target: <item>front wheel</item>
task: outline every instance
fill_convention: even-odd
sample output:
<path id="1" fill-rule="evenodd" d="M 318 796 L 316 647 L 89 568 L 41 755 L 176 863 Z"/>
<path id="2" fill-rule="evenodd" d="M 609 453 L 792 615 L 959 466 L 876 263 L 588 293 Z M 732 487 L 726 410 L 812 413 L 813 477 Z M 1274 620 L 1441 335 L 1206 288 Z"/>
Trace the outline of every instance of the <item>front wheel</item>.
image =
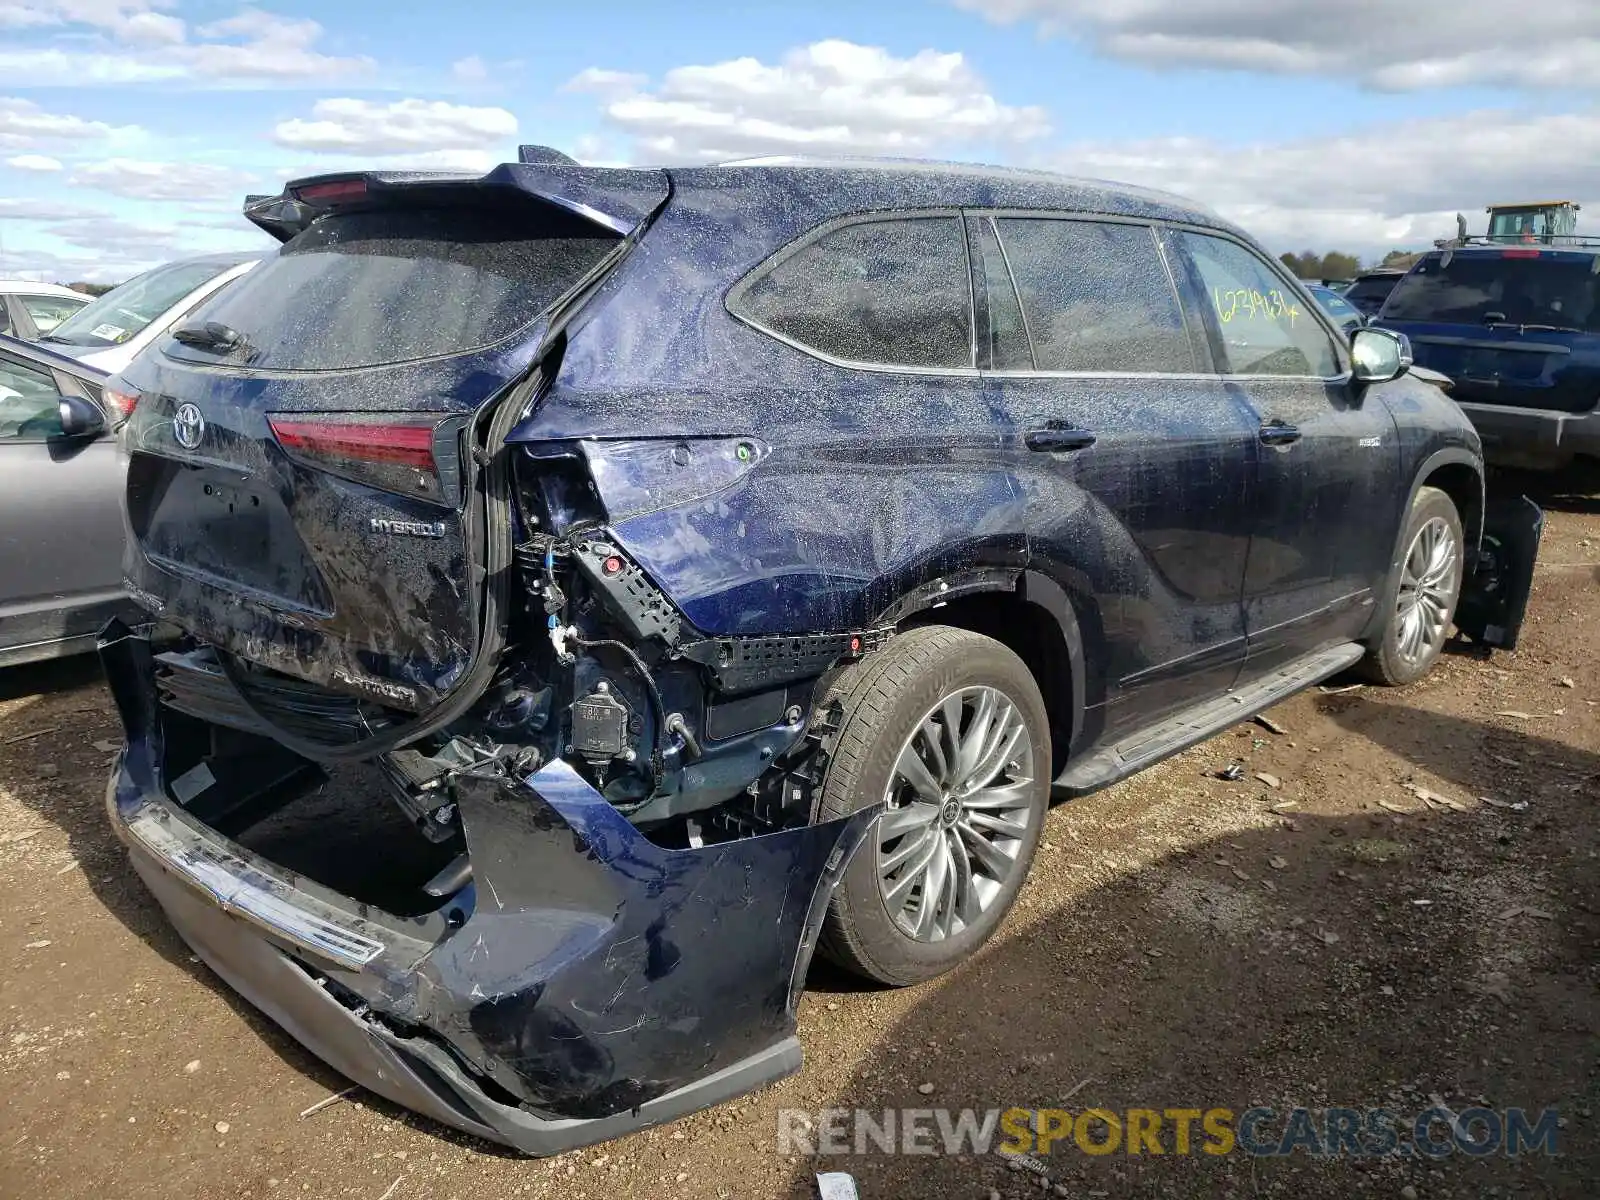
<path id="1" fill-rule="evenodd" d="M 1410 508 L 1404 538 L 1405 550 L 1389 592 L 1391 606 L 1386 624 L 1362 664 L 1363 673 L 1374 682 L 1394 686 L 1408 684 L 1425 675 L 1440 655 L 1450 630 L 1463 581 L 1465 551 L 1461 520 L 1454 504 L 1446 492 L 1426 486 L 1419 489 Z"/>
<path id="2" fill-rule="evenodd" d="M 1048 717 L 1030 670 L 1009 648 L 992 639 L 957 628 L 928 626 L 897 635 L 883 650 L 835 680 L 818 708 L 838 723 L 818 805 L 817 820 L 834 819 L 882 801 L 886 808 L 837 886 L 818 949 L 847 969 L 881 983 L 898 986 L 932 978 L 966 959 L 993 934 L 1016 897 L 1033 859 L 1048 802 L 1051 753 Z"/>

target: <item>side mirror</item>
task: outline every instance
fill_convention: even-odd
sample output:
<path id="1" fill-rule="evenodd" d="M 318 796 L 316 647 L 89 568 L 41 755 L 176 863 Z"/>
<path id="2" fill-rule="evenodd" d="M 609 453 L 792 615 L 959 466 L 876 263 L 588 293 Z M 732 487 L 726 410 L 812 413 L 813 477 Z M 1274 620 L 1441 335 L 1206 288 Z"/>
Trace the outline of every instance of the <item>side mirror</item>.
<path id="1" fill-rule="evenodd" d="M 62 395 L 58 402 L 59 418 L 63 435 L 74 438 L 95 436 L 105 431 L 106 421 L 103 412 L 94 402 L 76 395 Z"/>
<path id="2" fill-rule="evenodd" d="M 1387 329 L 1367 327 L 1355 330 L 1351 340 L 1354 380 L 1363 383 L 1380 383 L 1396 379 L 1410 369 L 1414 361 L 1410 341 L 1405 335 Z"/>

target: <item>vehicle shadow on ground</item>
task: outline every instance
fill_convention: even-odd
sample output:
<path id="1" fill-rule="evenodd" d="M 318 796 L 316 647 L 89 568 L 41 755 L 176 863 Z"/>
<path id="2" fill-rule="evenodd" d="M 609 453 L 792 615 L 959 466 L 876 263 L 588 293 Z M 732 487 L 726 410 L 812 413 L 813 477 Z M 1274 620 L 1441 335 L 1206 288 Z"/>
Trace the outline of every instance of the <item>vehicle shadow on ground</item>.
<path id="1" fill-rule="evenodd" d="M 0 700 L 37 695 L 56 712 L 34 719 L 31 711 L 26 725 L 54 727 L 50 732 L 0 748 L 0 786 L 41 819 L 61 829 L 92 893 L 105 910 L 164 960 L 223 1000 L 288 1067 L 332 1092 L 343 1090 L 350 1084 L 230 988 L 191 952 L 132 868 L 124 848 L 112 832 L 105 808 L 105 787 L 109 776 L 111 752 L 95 749 L 94 742 L 122 741 L 122 732 L 104 685 L 97 657 L 89 655 L 0 671 Z M 432 1134 L 482 1152 L 511 1154 L 503 1148 L 440 1126 L 367 1092 L 361 1102 L 390 1118 L 427 1129 Z"/>
<path id="2" fill-rule="evenodd" d="M 1600 514 L 1600 461 L 1576 460 L 1560 470 L 1540 472 L 1506 468 L 1492 468 L 1485 483 L 1490 497 L 1525 495 L 1544 509 L 1577 514 Z"/>
<path id="3" fill-rule="evenodd" d="M 1197 1122 L 1190 1155 L 1177 1155 L 1170 1121 L 1160 1135 L 1166 1155 L 1086 1154 L 1069 1140 L 1044 1159 L 1054 1192 L 993 1158 L 882 1154 L 798 1160 L 789 1195 L 812 1197 L 814 1170 L 851 1170 L 864 1197 L 1001 1196 L 1325 1197 L 1487 1194 L 1595 1195 L 1600 1151 L 1586 1107 L 1595 1106 L 1599 1019 L 1593 946 L 1600 944 L 1594 789 L 1600 755 L 1354 694 L 1324 699 L 1337 722 L 1451 781 L 1463 799 L 1485 793 L 1527 809 L 1429 810 L 1398 787 L 1383 800 L 1410 800 L 1408 816 L 1367 803 L 1360 815 L 1338 820 L 1286 813 L 1271 827 L 1203 842 L 1082 890 L 1042 916 L 1037 906 L 1015 913 L 1004 941 L 946 979 L 925 986 L 926 997 L 884 1034 L 832 1106 L 870 1108 L 1003 1109 L 1010 1106 L 1127 1109 L 1275 1107 L 1256 1135 L 1276 1142 L 1292 1106 L 1386 1107 L 1412 1121 L 1438 1095 L 1453 1107 L 1556 1107 L 1568 1116 L 1558 1156 L 1355 1159 L 1208 1154 Z M 1094 870 L 1087 842 L 1042 851 L 1034 875 Z"/>
<path id="4" fill-rule="evenodd" d="M 70 657 L 27 664 L 0 670 L 0 702 L 31 696 L 52 694 L 103 682 L 103 674 L 98 659 L 93 655 L 75 655 Z"/>

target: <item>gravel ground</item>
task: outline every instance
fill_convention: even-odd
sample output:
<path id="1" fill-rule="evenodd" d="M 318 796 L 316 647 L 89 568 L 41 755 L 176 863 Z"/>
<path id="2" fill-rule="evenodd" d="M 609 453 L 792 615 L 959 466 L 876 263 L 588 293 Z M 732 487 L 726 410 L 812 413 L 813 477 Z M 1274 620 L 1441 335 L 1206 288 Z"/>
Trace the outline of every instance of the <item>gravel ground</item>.
<path id="1" fill-rule="evenodd" d="M 805 1071 L 754 1097 L 618 1142 L 544 1161 L 522 1159 L 357 1093 L 304 1119 L 298 1114 L 346 1084 L 219 984 L 170 930 L 105 828 L 100 798 L 116 725 L 92 661 L 0 673 L 0 1132 L 0 1196 L 436 1198 L 813 1197 L 816 1169 L 853 1171 L 864 1197 L 1437 1197 L 1600 1196 L 1600 889 L 1600 505 L 1593 488 L 1539 485 L 1549 522 L 1523 647 L 1488 659 L 1452 652 L 1424 682 L 1404 691 L 1315 689 L 1269 714 L 1283 732 L 1245 724 L 1114 789 L 1055 808 L 1033 876 L 1000 936 L 978 959 L 947 978 L 898 992 L 870 991 L 819 965 L 800 1011 Z M 1045 1160 L 1043 1181 L 992 1156 L 859 1156 L 825 1159 L 779 1152 L 779 1109 L 1054 1106 L 1077 1108 L 1386 1107 L 1409 1116 L 1431 1104 L 1560 1109 L 1559 1155 L 1437 1160 L 1082 1153 L 1069 1143 Z M 1212 777 L 1231 760 L 1245 764 L 1241 783 Z"/>

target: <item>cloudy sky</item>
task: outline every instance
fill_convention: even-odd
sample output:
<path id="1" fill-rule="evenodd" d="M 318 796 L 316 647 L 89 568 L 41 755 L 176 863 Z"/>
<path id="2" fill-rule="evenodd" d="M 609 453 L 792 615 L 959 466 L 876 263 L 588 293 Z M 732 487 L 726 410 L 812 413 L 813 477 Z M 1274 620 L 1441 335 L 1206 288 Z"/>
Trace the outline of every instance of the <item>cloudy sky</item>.
<path id="1" fill-rule="evenodd" d="M 1478 228 L 1489 201 L 1566 198 L 1600 203 L 1600 1 L 1542 0 L 1522 25 L 1514 7 L 1477 0 L 1345 0 L 1330 4 L 1256 0 L 812 0 L 812 4 L 672 5 L 615 0 L 604 7 L 483 1 L 460 5 L 268 0 L 265 9 L 222 0 L 0 0 L 0 275 L 115 281 L 172 256 L 267 243 L 237 215 L 242 196 L 308 173 L 367 165 L 480 169 L 514 156 L 518 141 L 549 143 L 592 163 L 684 163 L 765 152 L 897 154 L 1014 163 L 1167 187 L 1208 202 L 1279 250 L 1350 248 L 1369 257 L 1452 233 L 1458 209 Z"/>

